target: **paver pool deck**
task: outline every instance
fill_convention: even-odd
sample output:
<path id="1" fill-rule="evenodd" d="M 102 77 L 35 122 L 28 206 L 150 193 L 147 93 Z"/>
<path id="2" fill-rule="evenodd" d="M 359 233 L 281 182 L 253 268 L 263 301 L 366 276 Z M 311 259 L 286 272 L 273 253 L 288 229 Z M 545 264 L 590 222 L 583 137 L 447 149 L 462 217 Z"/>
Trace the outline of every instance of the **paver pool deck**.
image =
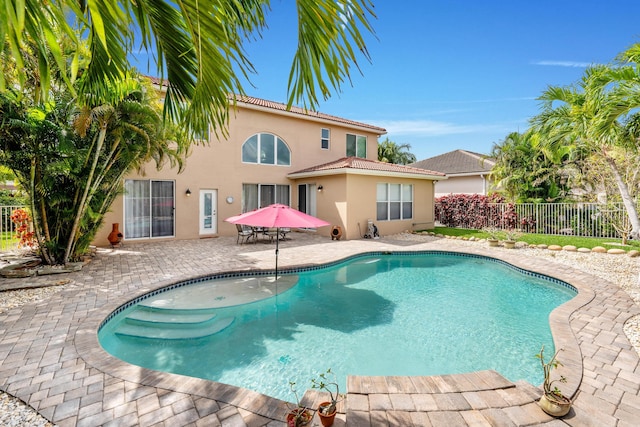
<path id="1" fill-rule="evenodd" d="M 234 236 L 211 239 L 130 244 L 120 249 L 100 249 L 97 256 L 80 272 L 26 279 L 0 279 L 0 290 L 27 284 L 45 284 L 57 279 L 72 279 L 72 283 L 46 301 L 0 312 L 0 389 L 18 397 L 59 426 L 219 426 L 282 426 L 287 407 L 282 401 L 244 389 L 205 380 L 152 371 L 127 364 L 109 355 L 99 345 L 96 334 L 101 321 L 122 303 L 147 292 L 178 281 L 225 271 L 274 268 L 274 244 L 236 245 Z M 560 426 L 640 426 L 640 371 L 638 355 L 622 330 L 625 322 L 640 310 L 619 286 L 574 269 L 541 258 L 527 257 L 527 250 L 497 251 L 478 243 L 466 244 L 444 239 L 421 242 L 391 239 L 340 241 L 305 233 L 291 233 L 292 239 L 280 244 L 279 267 L 320 264 L 365 252 L 433 250 L 456 251 L 497 257 L 519 267 L 556 277 L 579 288 L 579 295 L 553 312 L 550 320 L 556 346 L 562 349 L 563 373 L 570 381 L 562 390 L 574 397 L 573 410 L 561 421 L 548 416 L 537 405 L 541 390 L 525 382 L 511 383 L 494 371 L 426 377 L 349 377 L 347 401 L 342 402 L 335 426 L 512 426 L 537 425 Z M 310 392 L 305 397 L 309 402 L 321 398 Z"/>

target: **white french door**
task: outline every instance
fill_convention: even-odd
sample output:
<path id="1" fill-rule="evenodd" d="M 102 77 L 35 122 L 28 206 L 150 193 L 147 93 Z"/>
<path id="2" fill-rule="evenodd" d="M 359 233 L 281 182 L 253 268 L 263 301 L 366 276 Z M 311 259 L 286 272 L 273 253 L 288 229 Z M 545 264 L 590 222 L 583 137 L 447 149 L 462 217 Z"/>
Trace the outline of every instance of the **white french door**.
<path id="1" fill-rule="evenodd" d="M 200 214 L 199 217 L 199 231 L 200 235 L 208 235 L 217 233 L 217 190 L 200 190 L 199 197 Z"/>

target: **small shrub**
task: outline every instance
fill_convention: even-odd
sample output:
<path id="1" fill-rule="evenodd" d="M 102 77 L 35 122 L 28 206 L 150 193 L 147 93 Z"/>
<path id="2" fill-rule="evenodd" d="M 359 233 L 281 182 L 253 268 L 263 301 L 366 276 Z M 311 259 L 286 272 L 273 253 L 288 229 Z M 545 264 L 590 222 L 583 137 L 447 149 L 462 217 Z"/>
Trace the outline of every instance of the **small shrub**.
<path id="1" fill-rule="evenodd" d="M 493 194 L 488 196 L 476 194 L 471 195 L 459 194 L 455 195 L 444 196 L 436 199 L 435 209 L 436 213 L 436 218 L 444 225 L 448 227 L 462 227 L 476 229 L 483 229 L 487 227 L 497 227 L 503 229 L 517 228 L 518 222 L 518 216 L 515 209 L 515 205 L 511 203 L 505 204 L 506 200 L 501 195 Z"/>
<path id="2" fill-rule="evenodd" d="M 15 238 L 19 239 L 18 248 L 25 248 L 34 249 L 36 246 L 36 241 L 34 237 L 34 233 L 31 229 L 31 217 L 28 211 L 24 209 L 15 209 L 11 215 L 11 219 L 16 227 L 16 233 Z"/>

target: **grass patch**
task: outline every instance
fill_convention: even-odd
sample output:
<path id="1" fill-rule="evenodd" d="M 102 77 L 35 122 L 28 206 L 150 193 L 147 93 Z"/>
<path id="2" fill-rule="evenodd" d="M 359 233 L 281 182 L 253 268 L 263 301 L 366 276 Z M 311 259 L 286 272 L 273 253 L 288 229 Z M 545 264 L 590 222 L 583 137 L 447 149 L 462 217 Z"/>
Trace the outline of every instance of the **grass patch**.
<path id="1" fill-rule="evenodd" d="M 0 232 L 0 251 L 8 251 L 14 249 L 18 245 L 19 239 L 15 237 L 15 233 L 9 232 Z"/>
<path id="2" fill-rule="evenodd" d="M 621 246 L 621 239 L 607 238 L 595 238 L 571 236 L 566 236 L 524 233 L 516 240 L 536 245 L 541 244 L 565 246 L 566 245 L 572 245 L 577 247 L 592 248 L 597 246 L 601 246 L 608 249 L 615 248 L 623 249 L 627 251 L 634 249 L 640 250 L 640 242 L 634 241 L 628 241 L 626 246 Z M 483 239 L 489 237 L 488 233 L 478 230 L 470 230 L 457 228 L 443 227 L 436 227 L 434 230 L 426 230 L 439 234 L 460 237 Z"/>

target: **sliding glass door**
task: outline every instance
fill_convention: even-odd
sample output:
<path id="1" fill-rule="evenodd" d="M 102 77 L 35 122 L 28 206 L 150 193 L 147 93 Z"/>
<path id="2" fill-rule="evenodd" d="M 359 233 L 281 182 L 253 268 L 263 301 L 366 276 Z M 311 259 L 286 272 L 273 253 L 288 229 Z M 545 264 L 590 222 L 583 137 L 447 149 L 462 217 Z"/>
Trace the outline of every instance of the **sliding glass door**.
<path id="1" fill-rule="evenodd" d="M 175 185 L 173 181 L 150 180 L 125 180 L 125 187 L 124 206 L 125 212 L 124 235 L 125 239 L 164 237 L 173 237 L 175 233 Z"/>

